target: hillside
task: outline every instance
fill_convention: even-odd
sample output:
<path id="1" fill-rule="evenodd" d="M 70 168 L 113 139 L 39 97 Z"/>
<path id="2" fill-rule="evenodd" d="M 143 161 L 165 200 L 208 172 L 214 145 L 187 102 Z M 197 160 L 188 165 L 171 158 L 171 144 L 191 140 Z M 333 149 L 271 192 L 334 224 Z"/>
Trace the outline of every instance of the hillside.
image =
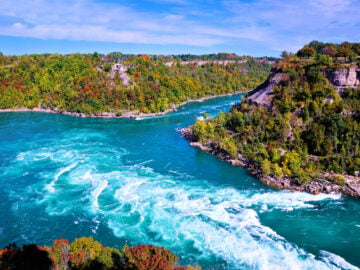
<path id="1" fill-rule="evenodd" d="M 217 118 L 205 121 L 198 121 L 188 130 L 183 131 L 193 145 L 213 153 L 235 164 L 246 166 L 264 183 L 280 188 L 304 190 L 314 193 L 340 191 L 353 196 L 360 196 L 360 128 L 359 124 L 360 116 L 360 70 L 356 55 L 349 59 L 341 55 L 329 55 L 324 53 L 324 49 L 316 49 L 309 44 L 294 55 L 286 55 L 285 59 L 274 65 L 267 80 L 248 94 L 239 105 L 233 107 L 230 113 L 221 113 Z M 344 46 L 359 48 L 358 44 L 343 43 L 333 48 L 341 52 Z M 305 49 L 311 51 L 311 55 L 303 53 Z"/>
<path id="2" fill-rule="evenodd" d="M 235 56 L 231 54 L 225 54 L 193 57 L 187 56 L 175 56 L 123 55 L 119 53 L 105 55 L 95 54 L 76 54 L 66 55 L 48 54 L 21 56 L 4 56 L 0 54 L 0 109 L 14 109 L 25 108 L 46 111 L 65 113 L 81 116 L 102 116 L 106 117 L 119 116 L 129 112 L 133 114 L 165 112 L 190 99 L 194 99 L 249 90 L 265 79 L 270 69 L 269 60 Z M 192 61 L 184 64 L 183 59 Z"/>

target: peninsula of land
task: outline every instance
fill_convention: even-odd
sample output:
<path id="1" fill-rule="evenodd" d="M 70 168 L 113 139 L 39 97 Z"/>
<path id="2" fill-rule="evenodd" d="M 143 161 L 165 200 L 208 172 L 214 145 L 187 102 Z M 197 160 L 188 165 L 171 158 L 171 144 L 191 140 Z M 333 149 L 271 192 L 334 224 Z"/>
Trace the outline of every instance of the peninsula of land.
<path id="1" fill-rule="evenodd" d="M 248 94 L 241 103 L 233 107 L 229 113 L 222 113 L 216 118 L 197 122 L 189 128 L 181 129 L 182 133 L 192 146 L 208 151 L 233 164 L 246 167 L 263 183 L 277 188 L 310 192 L 314 194 L 322 192 L 326 193 L 339 192 L 355 197 L 360 197 L 360 62 L 359 57 L 360 43 L 329 44 L 318 42 L 313 42 L 303 47 L 296 55 L 284 54 L 283 59 L 274 65 L 267 80 Z"/>

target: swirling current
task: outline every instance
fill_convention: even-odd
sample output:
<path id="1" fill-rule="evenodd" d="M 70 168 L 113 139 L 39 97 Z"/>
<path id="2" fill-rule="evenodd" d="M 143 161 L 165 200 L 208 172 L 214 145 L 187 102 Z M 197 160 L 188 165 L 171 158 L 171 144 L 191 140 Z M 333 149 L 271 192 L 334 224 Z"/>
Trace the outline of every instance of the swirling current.
<path id="1" fill-rule="evenodd" d="M 19 244 L 29 243 L 48 244 L 60 237 L 71 239 L 82 236 L 92 236 L 104 244 L 119 247 L 126 243 L 133 245 L 144 243 L 164 246 L 176 253 L 183 264 L 199 264 L 205 269 L 357 269 L 360 264 L 360 202 L 337 194 L 327 194 L 312 195 L 306 193 L 274 190 L 261 184 L 243 168 L 232 166 L 209 154 L 190 147 L 176 130 L 191 124 L 205 112 L 215 117 L 220 110 L 225 111 L 233 104 L 239 101 L 239 94 L 188 104 L 165 116 L 142 119 L 86 119 L 54 114 L 34 113 L 0 113 L 0 247 L 15 242 Z"/>

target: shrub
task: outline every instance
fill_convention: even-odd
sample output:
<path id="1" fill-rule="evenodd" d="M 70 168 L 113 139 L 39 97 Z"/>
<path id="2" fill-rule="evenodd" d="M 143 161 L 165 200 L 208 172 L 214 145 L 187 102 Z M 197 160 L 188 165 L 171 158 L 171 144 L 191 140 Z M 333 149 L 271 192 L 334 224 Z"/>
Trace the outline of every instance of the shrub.
<path id="1" fill-rule="evenodd" d="M 151 245 L 142 245 L 134 247 L 125 246 L 123 249 L 124 254 L 117 249 L 109 247 L 105 247 L 100 243 L 91 237 L 82 237 L 74 240 L 70 245 L 67 239 L 59 239 L 54 241 L 52 246 L 40 247 L 34 244 L 24 246 L 19 248 L 14 244 L 8 246 L 0 251 L 0 269 L 26 269 L 47 270 L 51 269 L 56 270 L 88 270 L 92 269 L 101 270 L 171 270 L 200 270 L 201 268 L 197 266 L 188 266 L 184 267 L 175 265 L 178 259 L 176 255 L 172 254 L 170 250 L 164 248 Z"/>
<path id="2" fill-rule="evenodd" d="M 271 173 L 271 169 L 272 165 L 270 161 L 268 159 L 264 159 L 261 163 L 261 170 L 264 175 L 270 175 Z"/>
<path id="3" fill-rule="evenodd" d="M 167 270 L 175 268 L 175 264 L 178 260 L 177 256 L 171 253 L 170 250 L 165 249 L 162 247 L 158 247 L 151 245 L 141 245 L 139 246 L 131 247 L 125 246 L 123 249 L 125 256 L 129 261 L 131 263 L 135 265 L 137 269 L 142 270 Z"/>
<path id="4" fill-rule="evenodd" d="M 341 186 L 346 185 L 345 177 L 342 175 L 335 175 L 335 176 L 331 178 L 332 182 L 336 183 L 334 184 L 343 185 Z"/>

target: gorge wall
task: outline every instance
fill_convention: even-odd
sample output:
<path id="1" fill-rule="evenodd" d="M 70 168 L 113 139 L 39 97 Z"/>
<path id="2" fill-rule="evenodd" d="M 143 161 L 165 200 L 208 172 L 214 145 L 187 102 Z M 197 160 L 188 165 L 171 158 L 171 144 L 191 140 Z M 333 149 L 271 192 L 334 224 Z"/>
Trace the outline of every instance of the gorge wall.
<path id="1" fill-rule="evenodd" d="M 274 95 L 273 88 L 278 85 L 283 81 L 285 82 L 289 78 L 287 74 L 279 72 L 276 68 L 273 68 L 270 73 L 268 79 L 262 84 L 253 90 L 249 92 L 246 98 L 246 102 L 250 104 L 254 104 L 268 107 L 271 106 L 271 102 Z M 334 70 L 323 70 L 323 73 L 329 81 L 340 95 L 345 88 L 355 88 L 360 86 L 360 68 L 353 66 L 348 68 L 342 68 Z"/>

